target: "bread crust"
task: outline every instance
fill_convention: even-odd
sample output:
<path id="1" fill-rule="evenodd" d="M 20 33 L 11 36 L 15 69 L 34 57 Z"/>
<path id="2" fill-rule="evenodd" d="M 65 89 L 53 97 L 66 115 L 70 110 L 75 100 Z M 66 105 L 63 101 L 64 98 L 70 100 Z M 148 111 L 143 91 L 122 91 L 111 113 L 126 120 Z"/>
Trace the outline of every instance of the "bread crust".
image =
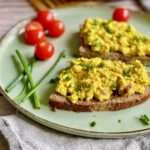
<path id="1" fill-rule="evenodd" d="M 106 55 L 102 55 L 97 52 L 95 52 L 91 51 L 88 47 L 83 45 L 82 43 L 81 46 L 79 48 L 79 56 L 87 58 L 99 57 L 103 59 L 109 59 L 114 61 L 115 60 L 119 60 L 129 63 L 131 63 L 136 60 L 136 59 L 141 61 L 143 65 L 145 65 L 149 66 L 150 64 L 150 57 L 148 56 L 141 56 L 143 57 L 135 56 L 124 56 L 123 54 L 116 52 L 110 52 L 110 53 Z"/>
<path id="2" fill-rule="evenodd" d="M 69 101 L 66 97 L 58 94 L 52 94 L 49 98 L 49 102 L 52 107 L 57 109 L 68 110 L 74 111 L 77 112 L 84 112 L 101 111 L 115 111 L 124 109 L 129 108 L 144 102 L 149 98 L 150 98 L 150 87 L 147 87 L 144 93 L 142 94 L 135 94 L 128 97 L 122 96 L 116 96 L 118 95 L 113 96 L 110 100 L 100 101 L 98 101 L 95 99 L 88 101 L 78 101 L 77 103 L 73 103 Z"/>
<path id="3" fill-rule="evenodd" d="M 102 111 L 116 111 L 132 107 L 139 104 L 145 102 L 149 97 L 150 99 L 150 87 L 148 86 L 143 94 L 135 94 L 128 97 L 124 96 L 120 96 L 118 95 L 112 96 L 110 100 L 100 101 L 99 101 L 95 99 L 88 101 L 79 101 L 76 103 L 74 103 L 70 102 L 68 98 L 59 94 L 52 94 L 49 98 L 49 102 L 53 109 L 58 109 L 72 111 L 79 112 L 83 112 Z M 150 57 L 146 56 L 141 57 L 135 56 L 137 57 L 125 56 L 120 53 L 114 52 L 112 52 L 106 55 L 102 55 L 96 52 L 91 51 L 89 48 L 82 45 L 81 45 L 79 49 L 79 55 L 82 57 L 88 58 L 99 57 L 103 59 L 117 60 L 121 60 L 128 63 L 132 63 L 132 62 L 137 59 L 142 61 L 141 62 L 145 65 L 150 65 Z"/>

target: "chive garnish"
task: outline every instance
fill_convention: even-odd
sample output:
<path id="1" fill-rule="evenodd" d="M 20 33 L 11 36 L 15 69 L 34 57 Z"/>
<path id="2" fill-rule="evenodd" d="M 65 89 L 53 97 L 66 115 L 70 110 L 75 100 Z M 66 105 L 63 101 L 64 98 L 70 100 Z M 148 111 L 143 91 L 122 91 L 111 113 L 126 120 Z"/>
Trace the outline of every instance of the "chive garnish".
<path id="1" fill-rule="evenodd" d="M 114 20 L 110 19 L 109 19 L 106 24 L 108 24 L 112 22 Z"/>
<path id="2" fill-rule="evenodd" d="M 127 33 L 131 32 L 131 26 L 129 24 L 126 30 L 126 32 L 129 32 Z"/>
<path id="3" fill-rule="evenodd" d="M 51 84 L 55 84 L 56 83 L 60 80 L 59 77 L 55 77 L 57 78 L 52 78 L 50 81 Z"/>
<path id="4" fill-rule="evenodd" d="M 69 72 L 69 70 L 64 70 L 63 72 L 64 74 L 68 74 Z"/>
<path id="5" fill-rule="evenodd" d="M 121 123 L 123 121 L 120 119 L 118 119 L 118 123 Z"/>
<path id="6" fill-rule="evenodd" d="M 6 88 L 5 90 L 6 92 L 10 92 L 22 79 L 23 81 L 24 75 L 25 77 L 25 73 L 23 70 L 22 73 L 17 76 Z M 31 70 L 31 65 L 29 65 L 28 66 Z"/>
<path id="7" fill-rule="evenodd" d="M 100 68 L 103 68 L 104 67 L 104 63 L 102 61 L 99 65 Z"/>
<path id="8" fill-rule="evenodd" d="M 62 59 L 65 52 L 64 51 L 62 52 L 61 53 L 56 61 L 53 65 L 46 73 L 38 82 L 30 91 L 25 97 L 23 97 L 22 101 L 24 101 L 32 95 L 44 82 L 47 78 L 49 74 L 50 72 L 51 74 L 51 72 L 55 67 L 61 59 L 61 57 Z"/>
<path id="9" fill-rule="evenodd" d="M 64 52 L 62 56 L 62 58 L 66 58 L 66 53 Z"/>
<path id="10" fill-rule="evenodd" d="M 139 117 L 139 121 L 141 121 L 141 123 L 145 125 L 149 125 L 149 119 L 147 115 L 145 113 L 144 115 L 141 115 L 140 119 Z"/>
<path id="11" fill-rule="evenodd" d="M 88 64 L 82 63 L 83 64 L 79 64 L 83 67 L 84 70 L 88 71 L 93 69 L 93 65 L 92 64 Z"/>
<path id="12" fill-rule="evenodd" d="M 113 46 L 109 48 L 111 49 L 108 51 L 113 52 L 115 51 L 115 47 Z"/>
<path id="13" fill-rule="evenodd" d="M 28 87 L 28 80 L 26 81 L 25 79 L 24 86 L 21 92 L 15 99 L 15 101 L 20 100 L 25 94 Z M 34 64 L 35 66 L 36 61 L 35 57 L 33 57 L 30 69 L 31 74 L 32 72 Z"/>
<path id="14" fill-rule="evenodd" d="M 136 36 L 132 37 L 132 40 L 139 41 L 139 40 L 143 40 L 144 38 L 140 36 Z"/>
<path id="15" fill-rule="evenodd" d="M 81 85 L 79 83 L 76 88 L 77 93 L 78 92 L 81 91 Z"/>
<path id="16" fill-rule="evenodd" d="M 20 74 L 7 86 L 5 90 L 6 92 L 10 92 L 20 81 L 24 79 L 25 75 L 26 75 L 24 71 L 22 71 L 21 74 Z M 35 56 L 33 59 L 35 60 L 32 60 L 32 64 L 29 64 L 28 66 L 30 70 L 31 69 L 32 71 L 32 65 L 34 63 L 36 63 L 36 61 Z M 35 62 L 33 62 L 33 61 L 34 61 Z"/>
<path id="17" fill-rule="evenodd" d="M 96 126 L 96 122 L 94 121 L 93 120 L 90 124 L 91 128 L 92 127 Z"/>
<path id="18" fill-rule="evenodd" d="M 96 47 L 101 47 L 101 44 L 100 43 L 96 43 L 95 46 Z"/>
<path id="19" fill-rule="evenodd" d="M 31 86 L 31 88 L 34 88 L 35 84 L 34 86 L 34 81 L 28 66 L 24 58 L 21 53 L 17 50 L 16 51 L 17 55 L 20 61 L 21 62 L 25 72 L 28 78 L 29 82 Z M 40 108 L 40 103 L 39 98 L 36 91 L 34 91 L 33 94 L 35 104 L 35 108 L 38 109 Z"/>
<path id="20" fill-rule="evenodd" d="M 131 77 L 132 73 L 130 71 L 124 70 L 123 69 L 122 76 L 126 77 L 124 76 Z"/>
<path id="21" fill-rule="evenodd" d="M 117 88 L 117 85 L 116 84 L 112 84 L 111 88 L 114 92 Z"/>
<path id="22" fill-rule="evenodd" d="M 13 81 L 7 86 L 5 90 L 6 92 L 10 92 L 20 81 L 24 78 L 24 70 L 21 74 L 16 77 L 14 81 Z"/>
<path id="23" fill-rule="evenodd" d="M 71 81 L 69 80 L 73 79 L 69 76 L 67 76 L 66 79 L 67 81 Z"/>
<path id="24" fill-rule="evenodd" d="M 113 32 L 109 27 L 105 26 L 104 27 L 106 32 L 112 34 Z"/>

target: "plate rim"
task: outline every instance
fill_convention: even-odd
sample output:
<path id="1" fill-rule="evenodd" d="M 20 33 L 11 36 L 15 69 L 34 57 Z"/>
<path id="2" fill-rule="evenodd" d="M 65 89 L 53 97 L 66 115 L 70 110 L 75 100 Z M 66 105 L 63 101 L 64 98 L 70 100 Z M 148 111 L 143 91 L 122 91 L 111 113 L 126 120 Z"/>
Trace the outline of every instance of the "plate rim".
<path id="1" fill-rule="evenodd" d="M 6 100 L 15 107 L 15 108 L 26 116 L 42 125 L 56 130 L 59 131 L 73 135 L 81 136 L 85 137 L 98 138 L 103 138 L 110 139 L 115 138 L 115 139 L 131 137 L 143 135 L 150 133 L 150 128 L 138 130 L 131 131 L 125 132 L 104 132 L 88 131 L 72 128 L 61 125 L 58 125 L 58 124 L 47 120 L 40 117 L 30 112 L 19 105 L 18 105 L 10 98 L 9 97 L 1 87 L 0 86 L 0 91 Z"/>
<path id="2" fill-rule="evenodd" d="M 116 138 L 114 139 L 123 138 L 138 136 L 143 135 L 150 133 L 150 127 L 145 129 L 129 131 L 125 132 L 104 132 L 90 131 L 82 130 L 74 128 L 64 126 L 47 120 L 35 115 L 22 107 L 18 104 L 16 103 L 10 98 L 0 84 L 0 91 L 1 93 L 7 101 L 23 114 L 36 122 L 40 123 L 40 124 L 56 130 L 59 131 L 73 135 L 82 136 L 82 137 L 99 138 L 104 138 L 109 139 Z M 26 22 L 32 19 L 34 17 L 29 17 L 31 18 L 24 19 L 20 21 L 10 28 L 0 39 L 0 49 L 1 47 L 1 46 L 9 36 L 15 29 L 17 27 L 21 26 Z M 67 6 L 60 8 L 53 9 L 52 11 L 62 10 L 62 9 L 74 7 L 95 7 L 95 5 L 87 5 L 81 4 L 83 5 Z M 130 10 L 133 12 L 138 12 L 150 16 L 150 15 L 148 15 L 145 12 L 134 10 Z M 109 6 L 105 4 L 101 4 L 104 6 L 110 8 L 115 8 L 115 6 Z"/>

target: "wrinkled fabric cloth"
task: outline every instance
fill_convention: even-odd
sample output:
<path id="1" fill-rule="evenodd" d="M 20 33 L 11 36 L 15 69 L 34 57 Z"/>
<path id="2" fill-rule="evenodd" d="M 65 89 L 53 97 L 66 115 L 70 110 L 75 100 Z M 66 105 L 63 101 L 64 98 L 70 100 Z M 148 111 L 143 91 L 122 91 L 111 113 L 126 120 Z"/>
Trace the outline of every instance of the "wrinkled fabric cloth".
<path id="1" fill-rule="evenodd" d="M 21 114 L 19 113 L 20 114 L 1 117 L 0 118 L 0 130 L 1 134 L 5 137 L 9 145 L 10 149 L 11 150 L 121 150 L 149 150 L 150 148 L 150 137 L 149 135 L 132 138 L 122 139 L 99 139 L 85 138 L 71 135 L 60 132 L 43 126 L 31 120 L 26 118 Z"/>

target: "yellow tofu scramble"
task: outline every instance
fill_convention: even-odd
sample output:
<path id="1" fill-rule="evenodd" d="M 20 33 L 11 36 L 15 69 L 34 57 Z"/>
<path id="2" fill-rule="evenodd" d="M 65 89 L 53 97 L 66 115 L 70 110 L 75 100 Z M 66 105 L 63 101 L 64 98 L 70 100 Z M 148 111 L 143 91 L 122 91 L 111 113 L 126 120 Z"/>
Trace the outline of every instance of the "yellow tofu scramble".
<path id="1" fill-rule="evenodd" d="M 135 27 L 124 22 L 118 22 L 114 20 L 94 19 L 90 19 L 89 17 L 84 23 L 80 31 L 80 36 L 84 45 L 89 46 L 91 51 L 97 52 L 101 54 L 107 54 L 110 52 L 119 52 L 123 54 L 123 55 L 134 56 L 149 56 L 150 54 L 150 37 L 147 37 L 138 32 L 135 28 Z"/>
<path id="2" fill-rule="evenodd" d="M 146 70 L 139 60 L 137 60 L 131 64 L 126 64 L 120 61 L 103 60 L 100 58 L 93 58 L 89 59 L 85 58 L 79 58 L 71 62 L 71 66 L 68 69 L 64 70 L 59 74 L 58 79 L 59 79 L 58 83 L 56 87 L 56 92 L 60 93 L 62 95 L 67 97 L 72 103 L 76 103 L 79 100 L 85 100 L 90 101 L 88 100 L 96 99 L 100 101 L 107 100 L 109 100 L 114 92 L 118 95 L 122 95 L 129 96 L 136 93 L 142 93 L 144 92 L 146 87 L 150 84 L 150 79 Z"/>

